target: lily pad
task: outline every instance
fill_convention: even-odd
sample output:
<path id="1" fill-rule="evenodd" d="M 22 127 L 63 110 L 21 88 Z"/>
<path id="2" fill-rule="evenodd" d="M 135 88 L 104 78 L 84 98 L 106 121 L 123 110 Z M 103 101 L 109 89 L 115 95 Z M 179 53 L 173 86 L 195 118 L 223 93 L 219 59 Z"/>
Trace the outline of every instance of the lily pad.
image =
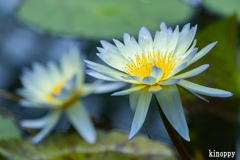
<path id="1" fill-rule="evenodd" d="M 231 92 L 235 95 L 232 97 L 224 98 L 204 97 L 210 100 L 210 104 L 200 100 L 196 104 L 196 99 L 192 96 L 190 94 L 182 93 L 182 97 L 186 103 L 187 108 L 192 111 L 210 113 L 227 119 L 232 121 L 236 121 L 238 117 L 238 107 L 240 96 L 240 82 L 237 64 L 237 22 L 236 15 L 228 18 L 222 19 L 211 23 L 207 26 L 198 32 L 195 38 L 197 39 L 197 46 L 200 50 L 207 45 L 213 42 L 219 41 L 218 42 L 209 53 L 186 69 L 185 71 L 190 70 L 204 64 L 209 64 L 210 66 L 207 70 L 200 74 L 194 77 L 190 78 L 190 81 L 206 86 L 226 90 Z"/>
<path id="2" fill-rule="evenodd" d="M 240 1 L 238 0 L 204 0 L 202 4 L 205 7 L 213 13 L 218 14 L 222 16 L 226 16 L 224 17 L 230 16 L 234 14 L 236 14 L 238 18 L 238 21 L 240 21 Z"/>
<path id="3" fill-rule="evenodd" d="M 11 140 L 13 139 L 17 140 L 21 139 L 21 133 L 19 129 L 12 119 L 6 118 L 4 118 L 4 117 L 0 115 L 0 142 L 5 141 Z"/>
<path id="4" fill-rule="evenodd" d="M 101 39 L 120 38 L 125 32 L 137 37 L 140 27 L 144 25 L 152 31 L 159 29 L 159 25 L 161 21 L 165 21 L 168 25 L 181 23 L 185 23 L 193 14 L 193 9 L 190 5 L 186 4 L 179 0 L 127 0 L 116 1 L 108 0 L 90 0 L 86 1 L 80 0 L 43 0 L 39 1 L 31 0 L 24 0 L 22 4 L 19 7 L 17 14 L 20 21 L 24 22 L 30 25 L 33 25 L 48 32 L 55 34 L 63 34 L 77 36 L 89 39 L 96 39 L 103 38 Z"/>
<path id="5" fill-rule="evenodd" d="M 55 133 L 50 136 L 45 140 L 39 144 L 35 146 L 31 144 L 31 139 L 24 140 L 20 141 L 13 141 L 5 143 L 0 143 L 0 153 L 9 159 L 26 160 L 95 160 L 99 159 L 110 160 L 114 159 L 115 160 L 131 160 L 136 159 L 141 160 L 156 159 L 174 160 L 176 159 L 171 149 L 162 143 L 150 140 L 146 137 L 141 135 L 136 136 L 132 141 L 128 141 L 128 133 L 124 133 L 116 131 L 106 132 L 102 131 L 98 131 L 97 136 L 98 138 L 96 143 L 92 145 L 86 142 L 76 133 Z"/>

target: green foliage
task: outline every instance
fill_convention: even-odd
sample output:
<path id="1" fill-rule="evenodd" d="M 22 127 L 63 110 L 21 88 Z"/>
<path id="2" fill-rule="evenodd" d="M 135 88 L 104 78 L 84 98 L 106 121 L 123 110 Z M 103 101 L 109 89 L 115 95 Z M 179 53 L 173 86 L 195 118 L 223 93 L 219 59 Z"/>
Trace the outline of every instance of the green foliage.
<path id="1" fill-rule="evenodd" d="M 14 139 L 17 140 L 21 139 L 21 134 L 19 129 L 16 125 L 12 119 L 5 118 L 0 115 L 0 144 L 2 141 L 6 141 Z"/>
<path id="2" fill-rule="evenodd" d="M 196 99 L 185 94 L 181 97 L 185 100 L 187 108 L 191 110 L 199 111 L 203 110 L 228 119 L 233 121 L 237 120 L 238 112 L 238 107 L 240 96 L 240 84 L 238 71 L 237 66 L 237 21 L 235 16 L 232 17 L 216 21 L 210 24 L 198 32 L 195 38 L 197 39 L 197 46 L 200 50 L 207 45 L 213 42 L 218 41 L 218 42 L 210 52 L 202 58 L 193 64 L 187 69 L 184 71 L 192 69 L 204 64 L 209 64 L 210 66 L 207 70 L 200 74 L 194 77 L 190 78 L 191 81 L 205 86 L 226 90 L 232 92 L 235 96 L 228 98 L 217 98 L 207 97 L 205 98 L 210 99 L 210 103 L 208 104 L 205 102 L 196 103 Z"/>
<path id="3" fill-rule="evenodd" d="M 202 4 L 203 4 L 203 6 L 210 10 L 212 12 L 216 14 L 217 14 L 227 17 L 225 16 L 230 16 L 234 14 L 237 14 L 238 18 L 238 21 L 240 21 L 240 1 L 238 0 L 204 0 Z"/>
<path id="4" fill-rule="evenodd" d="M 168 25 L 186 22 L 193 14 L 193 8 L 179 0 L 127 0 L 116 1 L 108 0 L 90 0 L 86 1 L 82 0 L 42 0 L 38 1 L 32 0 L 25 0 L 20 6 L 18 12 L 18 18 L 22 21 L 40 28 L 51 33 L 58 33 L 77 36 L 89 39 L 105 39 L 118 38 L 122 37 L 125 32 L 129 33 L 130 35 L 137 36 L 140 28 L 144 25 L 152 31 L 159 29 L 159 25 L 161 21 L 165 21 Z"/>
<path id="5" fill-rule="evenodd" d="M 147 137 L 139 135 L 132 140 L 128 142 L 128 133 L 123 133 L 115 131 L 108 132 L 98 131 L 97 136 L 97 140 L 96 144 L 91 145 L 86 142 L 76 133 L 57 134 L 53 134 L 45 140 L 39 144 L 35 146 L 31 144 L 31 139 L 26 140 L 22 141 L 10 141 L 7 143 L 0 143 L 0 153 L 7 157 L 8 159 L 31 160 L 94 160 L 99 159 L 110 160 L 114 159 L 115 160 L 134 160 L 132 159 L 144 160 L 151 159 L 156 160 L 161 159 L 172 160 L 176 160 L 171 150 L 166 146 L 158 142 L 152 141 L 147 138 Z"/>

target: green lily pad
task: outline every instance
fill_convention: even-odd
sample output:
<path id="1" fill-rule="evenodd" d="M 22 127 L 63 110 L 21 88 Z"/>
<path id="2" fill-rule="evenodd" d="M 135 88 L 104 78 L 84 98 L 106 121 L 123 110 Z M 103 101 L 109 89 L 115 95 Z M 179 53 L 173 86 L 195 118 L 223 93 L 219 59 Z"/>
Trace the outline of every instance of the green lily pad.
<path id="1" fill-rule="evenodd" d="M 182 93 L 182 98 L 186 103 L 185 107 L 192 111 L 198 112 L 210 113 L 215 115 L 220 116 L 232 121 L 236 121 L 238 117 L 238 108 L 240 96 L 240 82 L 237 64 L 237 22 L 236 15 L 228 18 L 222 19 L 211 23 L 207 26 L 201 30 L 197 32 L 196 38 L 197 40 L 197 46 L 200 50 L 207 45 L 213 42 L 219 41 L 218 42 L 209 53 L 199 60 L 188 67 L 185 71 L 190 70 L 204 64 L 209 64 L 210 66 L 207 70 L 200 74 L 188 79 L 195 83 L 209 87 L 216 88 L 229 91 L 235 95 L 233 97 L 223 98 L 217 98 L 205 96 L 204 97 L 210 100 L 210 103 L 206 103 L 205 101 L 200 100 L 197 103 L 195 98 L 189 94 Z"/>
<path id="2" fill-rule="evenodd" d="M 157 159 L 174 160 L 176 159 L 171 149 L 162 143 L 151 140 L 144 136 L 140 135 L 136 136 L 132 141 L 128 141 L 128 133 L 124 133 L 116 131 L 106 132 L 98 131 L 97 136 L 97 142 L 94 144 L 89 144 L 82 139 L 77 133 L 58 133 L 53 134 L 39 144 L 35 146 L 31 144 L 31 139 L 24 140 L 20 141 L 13 141 L 5 143 L 0 143 L 0 153 L 9 159 L 28 160 L 95 160 L 99 159 L 110 160 L 114 159 L 115 160 L 131 160 L 136 159 L 140 160 Z"/>
<path id="3" fill-rule="evenodd" d="M 238 21 L 240 21 L 240 1 L 238 0 L 204 0 L 202 4 L 203 6 L 212 12 L 216 14 L 218 14 L 226 17 L 229 16 L 234 15 L 232 14 L 237 14 L 238 18 Z"/>
<path id="4" fill-rule="evenodd" d="M 37 27 L 54 34 L 63 34 L 77 36 L 89 39 L 100 39 L 120 38 L 126 32 L 137 37 L 140 27 L 144 25 L 152 31 L 159 29 L 159 25 L 161 21 L 165 21 L 169 25 L 181 23 L 185 23 L 193 14 L 193 8 L 179 0 L 127 0 L 116 1 L 108 0 L 90 0 L 86 1 L 80 0 L 43 0 L 39 1 L 31 0 L 24 0 L 22 4 L 19 7 L 17 14 L 19 19 L 24 22 L 31 25 L 37 26 Z"/>
<path id="5" fill-rule="evenodd" d="M 0 115 L 0 142 L 5 141 L 11 140 L 13 139 L 17 140 L 21 139 L 21 133 L 19 129 L 12 119 L 6 118 L 5 118 Z"/>

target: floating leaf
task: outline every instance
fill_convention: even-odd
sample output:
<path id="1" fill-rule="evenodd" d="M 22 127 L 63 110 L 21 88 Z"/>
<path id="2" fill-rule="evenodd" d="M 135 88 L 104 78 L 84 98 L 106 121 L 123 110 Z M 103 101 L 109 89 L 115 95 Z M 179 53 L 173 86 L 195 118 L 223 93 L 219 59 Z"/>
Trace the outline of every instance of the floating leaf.
<path id="1" fill-rule="evenodd" d="M 191 78 L 190 77 L 190 81 L 206 86 L 226 90 L 232 92 L 235 96 L 227 98 L 222 98 L 204 97 L 210 100 L 210 103 L 207 103 L 201 100 L 197 104 L 195 98 L 189 94 L 182 93 L 184 101 L 187 102 L 185 106 L 192 111 L 202 111 L 214 114 L 228 119 L 233 121 L 237 120 L 238 114 L 238 107 L 240 96 L 240 83 L 237 66 L 237 21 L 235 16 L 232 17 L 216 21 L 210 24 L 197 33 L 196 38 L 198 42 L 197 46 L 200 50 L 207 45 L 213 42 L 218 41 L 218 42 L 209 53 L 199 60 L 193 64 L 186 70 L 190 70 L 204 64 L 209 64 L 210 66 L 207 70 L 200 74 Z"/>
<path id="2" fill-rule="evenodd" d="M 129 160 L 136 159 L 140 160 L 157 159 L 175 160 L 175 157 L 170 149 L 166 146 L 158 142 L 153 141 L 144 136 L 138 135 L 132 140 L 128 142 L 128 133 L 123 133 L 115 131 L 108 132 L 98 131 L 97 136 L 98 138 L 96 143 L 92 145 L 86 142 L 76 133 L 65 133 L 53 134 L 45 140 L 39 144 L 35 146 L 31 144 L 31 139 L 20 141 L 14 141 L 6 143 L 0 143 L 0 154 L 5 155 L 8 159 L 35 160 L 88 160 L 95 160 L 99 159 L 110 160 L 114 159 L 115 160 Z"/>
<path id="3" fill-rule="evenodd" d="M 238 21 L 240 21 L 240 1 L 238 0 L 204 0 L 202 4 L 202 5 L 208 9 L 212 12 L 216 14 L 218 14 L 226 17 L 229 16 L 234 15 L 232 14 L 237 14 L 238 18 Z"/>
<path id="4" fill-rule="evenodd" d="M 11 140 L 14 139 L 21 139 L 21 135 L 20 131 L 12 119 L 5 118 L 0 115 L 0 142 L 5 141 Z"/>
<path id="5" fill-rule="evenodd" d="M 38 27 L 46 31 L 53 33 L 58 33 L 77 36 L 84 38 L 93 39 L 95 38 L 100 39 L 120 38 L 126 32 L 132 35 L 137 36 L 140 27 L 144 25 L 152 31 L 159 29 L 159 25 L 161 21 L 165 21 L 168 25 L 186 22 L 193 14 L 193 8 L 179 0 L 127 0 L 116 1 L 108 0 L 90 0 L 86 1 L 74 0 L 42 0 L 38 1 L 30 0 L 25 0 L 20 6 L 18 12 L 18 16 L 20 20 L 27 23 Z"/>

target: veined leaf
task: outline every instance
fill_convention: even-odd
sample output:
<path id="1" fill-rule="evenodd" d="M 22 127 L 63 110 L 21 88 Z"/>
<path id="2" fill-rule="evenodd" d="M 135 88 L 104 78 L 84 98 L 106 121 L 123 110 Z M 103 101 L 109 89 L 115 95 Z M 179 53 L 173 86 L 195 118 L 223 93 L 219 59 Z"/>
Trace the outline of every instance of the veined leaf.
<path id="1" fill-rule="evenodd" d="M 53 134 L 39 144 L 35 146 L 31 144 L 31 139 L 20 141 L 13 141 L 5 143 L 0 143 L 0 153 L 9 159 L 32 160 L 65 160 L 69 159 L 74 160 L 95 160 L 99 159 L 110 160 L 114 159 L 115 160 L 129 160 L 136 159 L 140 160 L 157 159 L 175 160 L 176 159 L 172 152 L 170 148 L 159 142 L 153 141 L 144 136 L 138 135 L 132 140 L 128 142 L 128 133 L 123 133 L 115 131 L 108 132 L 98 131 L 97 134 L 97 142 L 94 144 L 90 144 L 86 142 L 76 133 L 65 133 Z"/>

